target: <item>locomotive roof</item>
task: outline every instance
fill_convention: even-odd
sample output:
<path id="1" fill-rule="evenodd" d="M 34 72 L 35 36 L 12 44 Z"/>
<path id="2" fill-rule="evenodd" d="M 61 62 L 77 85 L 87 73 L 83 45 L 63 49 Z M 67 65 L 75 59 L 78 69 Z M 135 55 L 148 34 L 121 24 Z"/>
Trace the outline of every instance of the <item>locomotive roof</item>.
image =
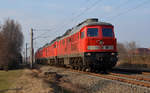
<path id="1" fill-rule="evenodd" d="M 42 49 L 44 47 L 52 44 L 56 41 L 62 40 L 63 39 L 75 33 L 80 31 L 84 26 L 88 26 L 99 25 L 103 25 L 114 26 L 112 24 L 105 22 L 98 21 L 98 19 L 96 18 L 90 18 L 92 19 L 88 19 L 82 22 L 76 26 L 70 29 L 69 29 L 61 36 L 56 37 L 56 38 L 49 43 L 43 46 Z"/>
<path id="2" fill-rule="evenodd" d="M 101 25 L 105 25 L 112 26 L 112 24 L 105 22 L 99 22 L 97 18 L 91 18 L 93 19 L 88 19 L 82 22 L 76 26 L 71 29 L 69 29 L 61 36 L 59 36 L 61 37 L 56 40 L 58 41 L 73 34 L 80 31 L 84 26 L 88 26 Z"/>

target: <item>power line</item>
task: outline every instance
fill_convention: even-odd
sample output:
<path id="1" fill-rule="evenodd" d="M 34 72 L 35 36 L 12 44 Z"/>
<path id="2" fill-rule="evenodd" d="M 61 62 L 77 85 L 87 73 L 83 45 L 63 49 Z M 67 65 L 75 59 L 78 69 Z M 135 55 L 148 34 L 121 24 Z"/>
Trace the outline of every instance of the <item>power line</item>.
<path id="1" fill-rule="evenodd" d="M 34 29 L 34 31 L 46 31 L 38 36 L 34 38 L 34 40 L 40 38 L 42 38 L 43 35 L 48 34 L 46 33 L 45 32 L 51 32 L 53 30 L 51 29 Z"/>
<path id="2" fill-rule="evenodd" d="M 130 1 L 132 0 L 128 0 L 118 6 L 114 8 L 116 9 L 113 10 L 118 10 L 119 9 L 124 5 L 130 4 L 128 3 L 133 1 L 134 0 Z"/>
<path id="3" fill-rule="evenodd" d="M 85 15 L 86 11 L 87 12 L 98 5 L 102 0 L 98 0 L 92 4 L 90 4 L 92 5 L 86 8 L 85 9 L 85 10 L 81 12 L 81 13 L 71 20 L 73 22 L 75 20 L 76 23 L 78 21 L 74 19 L 78 19 L 77 18 L 79 19 L 81 16 Z"/>
<path id="4" fill-rule="evenodd" d="M 45 38 L 43 39 L 48 38 L 49 38 L 49 34 L 48 36 L 38 36 L 32 39 L 35 40 L 41 38 Z"/>
<path id="5" fill-rule="evenodd" d="M 86 12 L 88 11 L 101 1 L 103 0 L 97 0 L 97 1 L 92 4 L 92 5 L 87 7 L 80 13 L 74 17 L 69 20 L 68 21 L 67 23 L 65 19 L 64 23 L 59 23 L 62 25 L 54 30 L 56 30 L 56 31 L 61 29 L 65 27 L 65 25 L 69 24 L 73 21 L 80 17 L 81 16 Z M 45 35 L 45 33 L 44 33 L 39 36 L 35 38 L 43 38 L 43 37 L 40 36 Z M 91 0 L 89 0 L 85 3 L 88 4 L 88 2 Z M 45 37 L 44 38 L 48 38 L 49 36 L 49 35 Z M 85 5 L 85 4 L 84 3 L 84 5 Z M 58 26 L 59 26 L 59 25 L 58 24 Z"/>
<path id="6" fill-rule="evenodd" d="M 89 6 L 84 9 L 84 10 L 74 17 L 69 20 L 68 21 L 68 22 L 65 21 L 59 29 L 58 27 L 58 30 L 64 28 L 65 26 L 65 25 L 69 24 L 75 20 L 77 20 L 77 18 L 81 17 L 83 15 L 88 11 L 94 7 L 95 5 L 99 4 L 100 1 L 103 1 L 101 0 L 97 0 Z M 89 1 L 90 0 L 88 0 L 88 1 Z"/>
<path id="7" fill-rule="evenodd" d="M 90 6 L 86 8 L 79 14 L 70 21 L 76 20 L 75 19 L 80 17 L 81 16 L 86 12 L 93 8 L 95 5 L 99 4 L 100 1 L 102 1 L 102 0 L 98 0 L 95 2 Z"/>
<path id="8" fill-rule="evenodd" d="M 125 5 L 125 6 L 130 3 L 129 2 L 131 2 L 131 0 L 126 0 L 126 1 L 113 8 L 113 10 L 120 10 L 122 6 L 123 7 Z M 101 16 L 102 19 L 103 17 L 107 18 L 112 16 L 106 16 L 106 15 L 105 16 Z M 107 15 L 109 15 L 110 13 L 112 14 L 110 11 Z M 115 12 L 112 13 L 115 14 Z M 105 16 L 106 16 L 106 17 Z"/>
<path id="9" fill-rule="evenodd" d="M 122 15 L 132 11 L 144 5 L 145 4 L 147 4 L 150 0 L 147 0 L 139 4 L 132 8 L 130 8 L 123 12 L 118 13 L 118 14 L 111 17 L 110 16 L 110 20 L 112 20 Z"/>
<path id="10" fill-rule="evenodd" d="M 61 26 L 57 28 L 58 30 L 64 27 L 66 26 L 64 25 L 66 25 L 73 21 L 73 19 L 77 18 L 78 16 L 82 14 L 82 12 L 78 14 L 72 18 L 71 17 L 68 21 L 68 18 L 63 21 L 64 22 L 60 24 Z M 89 3 L 90 0 L 88 0 L 84 5 L 85 6 Z M 88 7 L 85 7 L 85 8 L 84 11 L 88 9 Z M 79 8 L 79 9 L 80 10 L 82 7 Z M 83 4 L 79 5 L 82 6 Z M 100 0 L 96 0 L 98 1 Z M 72 15 L 73 17 L 73 14 Z"/>
<path id="11" fill-rule="evenodd" d="M 42 37 L 42 36 L 48 33 L 43 32 L 45 33 L 39 34 L 41 35 L 36 37 L 33 39 L 44 38 L 48 38 L 50 36 Z M 36 31 L 50 31 L 54 30 L 54 29 L 33 29 Z M 59 27 L 61 28 L 65 26 L 64 25 L 67 25 L 62 23 L 61 23 L 58 24 L 58 25 L 55 26 L 59 26 L 59 25 L 59 24 L 62 25 L 62 26 Z M 59 28 L 57 27 L 53 27 L 55 28 L 56 31 L 58 29 L 59 31 Z M 85 3 L 87 4 L 90 0 L 89 0 Z M 80 6 L 83 5 L 82 3 Z M 66 21 L 65 19 L 64 21 Z M 84 3 L 84 5 L 85 5 L 85 4 Z M 72 13 L 72 15 L 73 15 L 73 14 Z"/>
<path id="12" fill-rule="evenodd" d="M 82 13 L 86 13 L 84 12 L 86 11 L 94 6 L 97 2 L 101 1 L 102 0 L 97 0 L 96 2 L 91 5 L 91 7 L 86 7 L 83 12 L 82 12 L 73 18 L 72 17 L 70 21 L 69 19 L 67 23 L 60 23 L 57 25 L 55 26 L 59 26 L 59 24 L 62 25 L 58 28 L 59 27 L 55 27 L 55 28 L 56 31 L 63 28 L 65 25 L 71 23 L 69 22 L 75 20 L 75 18 L 81 16 Z M 44 33 L 43 33 L 39 36 L 38 36 L 33 39 L 42 38 L 44 38 L 40 36 L 42 36 L 48 33 L 45 33 L 45 31 L 51 31 L 55 29 L 33 29 L 35 31 L 39 31 L 37 32 L 42 31 L 44 31 Z M 84 7 L 87 3 L 88 5 L 88 2 L 91 0 L 87 0 L 86 3 L 85 5 L 84 3 Z M 49 36 L 44 37 L 47 38 Z M 66 22 L 66 20 L 63 21 Z M 81 5 L 83 5 L 82 3 Z"/>
<path id="13" fill-rule="evenodd" d="M 35 31 L 39 31 L 37 32 L 41 31 L 45 31 L 44 32 L 52 30 L 53 29 L 32 29 Z"/>

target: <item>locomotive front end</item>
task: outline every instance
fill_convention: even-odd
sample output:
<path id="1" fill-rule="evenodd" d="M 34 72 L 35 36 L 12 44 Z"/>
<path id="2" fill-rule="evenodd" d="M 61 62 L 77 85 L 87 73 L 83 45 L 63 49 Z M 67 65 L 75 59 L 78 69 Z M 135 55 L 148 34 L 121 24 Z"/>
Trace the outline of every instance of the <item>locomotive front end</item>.
<path id="1" fill-rule="evenodd" d="M 118 59 L 117 56 L 117 51 L 116 42 L 117 42 L 115 37 L 113 25 L 105 25 L 106 23 L 104 25 L 104 23 L 101 25 L 97 25 L 87 26 L 85 33 L 86 34 L 85 45 L 85 50 L 84 54 L 85 60 L 90 66 L 90 67 L 98 69 L 102 69 L 102 70 L 106 69 L 110 69 L 116 65 Z"/>

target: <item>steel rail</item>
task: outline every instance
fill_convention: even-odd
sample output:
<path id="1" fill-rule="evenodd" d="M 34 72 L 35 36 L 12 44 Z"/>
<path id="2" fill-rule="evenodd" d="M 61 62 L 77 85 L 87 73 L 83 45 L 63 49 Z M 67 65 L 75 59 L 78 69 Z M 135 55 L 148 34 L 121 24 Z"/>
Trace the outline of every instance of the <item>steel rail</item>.
<path id="1" fill-rule="evenodd" d="M 130 84 L 134 85 L 141 86 L 145 87 L 150 88 L 150 78 L 137 77 L 133 76 L 135 77 L 132 76 L 121 74 L 112 73 L 108 74 L 101 74 L 97 73 L 99 74 L 96 73 L 86 72 L 75 70 L 71 70 L 69 71 L 78 72 L 84 74 L 86 74 L 99 77 L 106 79 L 115 80 L 121 82 Z M 149 81 L 147 82 L 142 82 L 144 81 Z"/>

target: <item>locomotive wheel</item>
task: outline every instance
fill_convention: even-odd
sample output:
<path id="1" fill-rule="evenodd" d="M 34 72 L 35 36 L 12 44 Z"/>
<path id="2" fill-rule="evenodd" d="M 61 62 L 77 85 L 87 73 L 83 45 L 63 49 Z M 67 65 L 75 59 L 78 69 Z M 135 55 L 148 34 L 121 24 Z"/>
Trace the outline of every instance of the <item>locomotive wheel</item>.
<path id="1" fill-rule="evenodd" d="M 89 67 L 85 67 L 85 72 L 89 72 L 90 68 Z"/>
<path id="2" fill-rule="evenodd" d="M 75 67 L 73 66 L 71 66 L 71 69 L 75 69 Z"/>
<path id="3" fill-rule="evenodd" d="M 80 65 L 79 70 L 80 71 L 82 71 L 82 67 Z"/>
<path id="4" fill-rule="evenodd" d="M 89 67 L 88 70 L 90 72 L 98 72 L 98 70 L 97 69 L 93 67 Z"/>
<path id="5" fill-rule="evenodd" d="M 77 70 L 77 66 L 74 66 L 74 69 Z"/>
<path id="6" fill-rule="evenodd" d="M 80 67 L 76 66 L 76 70 L 80 69 L 78 68 Z"/>
<path id="7" fill-rule="evenodd" d="M 94 72 L 95 70 L 91 67 L 89 67 L 88 70 L 88 72 Z"/>
<path id="8" fill-rule="evenodd" d="M 82 67 L 82 71 L 86 71 L 86 68 L 84 67 Z"/>

